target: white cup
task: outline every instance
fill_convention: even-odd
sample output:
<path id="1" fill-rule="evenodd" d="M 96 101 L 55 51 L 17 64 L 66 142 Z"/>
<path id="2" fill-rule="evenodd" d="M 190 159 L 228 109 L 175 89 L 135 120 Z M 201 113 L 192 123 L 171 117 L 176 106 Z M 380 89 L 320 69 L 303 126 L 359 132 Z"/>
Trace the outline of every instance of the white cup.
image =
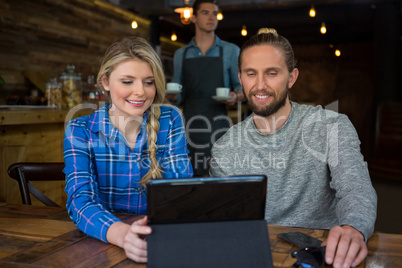
<path id="1" fill-rule="evenodd" d="M 216 95 L 219 97 L 228 97 L 229 95 L 229 93 L 230 89 L 228 88 L 223 87 L 220 87 L 216 88 Z"/>
<path id="2" fill-rule="evenodd" d="M 180 91 L 182 89 L 182 85 L 178 83 L 172 82 L 168 83 L 167 84 L 167 90 L 170 91 Z"/>

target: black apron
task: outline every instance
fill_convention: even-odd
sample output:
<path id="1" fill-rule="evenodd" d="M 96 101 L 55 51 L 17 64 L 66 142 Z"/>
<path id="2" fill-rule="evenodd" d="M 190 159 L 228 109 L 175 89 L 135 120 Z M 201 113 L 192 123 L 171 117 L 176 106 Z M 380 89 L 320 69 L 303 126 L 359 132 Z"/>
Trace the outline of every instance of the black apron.
<path id="1" fill-rule="evenodd" d="M 186 122 L 186 132 L 189 145 L 190 157 L 195 176 L 204 176 L 209 174 L 209 165 L 211 154 L 211 148 L 213 143 L 226 132 L 230 125 L 228 119 L 226 109 L 226 105 L 211 98 L 216 94 L 216 87 L 224 87 L 223 68 L 223 54 L 222 47 L 220 47 L 220 53 L 219 57 L 199 57 L 186 59 L 185 56 L 188 48 L 184 51 L 182 68 L 183 80 L 183 111 Z"/>

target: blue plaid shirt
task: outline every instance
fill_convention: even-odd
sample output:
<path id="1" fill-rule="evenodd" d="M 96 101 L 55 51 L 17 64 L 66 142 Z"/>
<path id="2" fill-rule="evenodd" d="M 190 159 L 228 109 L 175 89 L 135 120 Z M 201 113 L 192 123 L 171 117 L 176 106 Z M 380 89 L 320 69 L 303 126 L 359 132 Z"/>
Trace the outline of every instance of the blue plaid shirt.
<path id="1" fill-rule="evenodd" d="M 66 182 L 65 188 L 68 198 L 66 206 L 70 217 L 80 230 L 88 235 L 106 242 L 106 233 L 111 224 L 120 220 L 111 213 L 118 212 L 141 214 L 146 214 L 147 205 L 146 190 L 138 184 L 142 177 L 149 171 L 150 163 L 148 144 L 148 134 L 146 130 L 147 113 L 144 114 L 144 120 L 137 138 L 134 149 L 132 150 L 119 130 L 112 125 L 109 118 L 108 111 L 109 105 L 107 104 L 90 115 L 71 120 L 67 125 L 64 138 L 64 151 Z M 188 157 L 187 142 L 182 118 L 179 111 L 171 106 L 161 106 L 160 127 L 157 137 L 157 159 L 162 171 L 163 178 L 170 178 L 193 177 L 192 167 Z"/>

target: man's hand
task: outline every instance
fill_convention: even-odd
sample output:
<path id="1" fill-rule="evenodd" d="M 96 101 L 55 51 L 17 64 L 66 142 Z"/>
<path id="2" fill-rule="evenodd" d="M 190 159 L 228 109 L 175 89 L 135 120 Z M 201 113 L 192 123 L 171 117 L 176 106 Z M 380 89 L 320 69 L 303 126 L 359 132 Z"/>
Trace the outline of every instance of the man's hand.
<path id="1" fill-rule="evenodd" d="M 336 226 L 331 229 L 328 236 L 327 240 L 323 244 L 323 246 L 326 245 L 326 250 L 325 259 L 326 263 L 332 265 L 336 268 L 341 268 L 354 267 L 361 263 L 367 255 L 368 251 L 366 243 L 365 243 L 363 234 L 356 229 L 347 225 L 342 226 Z"/>
<path id="2" fill-rule="evenodd" d="M 165 99 L 170 101 L 171 102 L 176 102 L 177 98 L 177 94 L 165 94 Z"/>
<path id="3" fill-rule="evenodd" d="M 238 101 L 237 98 L 238 100 L 236 93 L 232 91 L 233 92 L 229 92 L 229 96 L 233 97 L 232 98 L 228 100 L 223 101 L 219 101 L 221 102 L 228 105 L 233 105 Z"/>

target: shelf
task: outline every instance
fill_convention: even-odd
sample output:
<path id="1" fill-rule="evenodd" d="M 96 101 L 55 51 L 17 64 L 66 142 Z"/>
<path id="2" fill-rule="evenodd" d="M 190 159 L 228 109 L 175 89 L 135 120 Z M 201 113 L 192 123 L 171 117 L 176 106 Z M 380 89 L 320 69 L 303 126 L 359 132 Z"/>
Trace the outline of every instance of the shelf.
<path id="1" fill-rule="evenodd" d="M 70 110 L 64 110 L 53 108 L 49 108 L 45 106 L 41 107 L 40 106 L 34 107 L 28 106 L 30 107 L 19 106 L 21 107 L 16 106 L 12 107 L 0 106 L 0 125 L 10 125 L 33 124 L 63 123 L 67 120 L 70 120 L 79 116 L 87 115 L 92 113 L 94 109 L 80 109 L 74 108 Z"/>

